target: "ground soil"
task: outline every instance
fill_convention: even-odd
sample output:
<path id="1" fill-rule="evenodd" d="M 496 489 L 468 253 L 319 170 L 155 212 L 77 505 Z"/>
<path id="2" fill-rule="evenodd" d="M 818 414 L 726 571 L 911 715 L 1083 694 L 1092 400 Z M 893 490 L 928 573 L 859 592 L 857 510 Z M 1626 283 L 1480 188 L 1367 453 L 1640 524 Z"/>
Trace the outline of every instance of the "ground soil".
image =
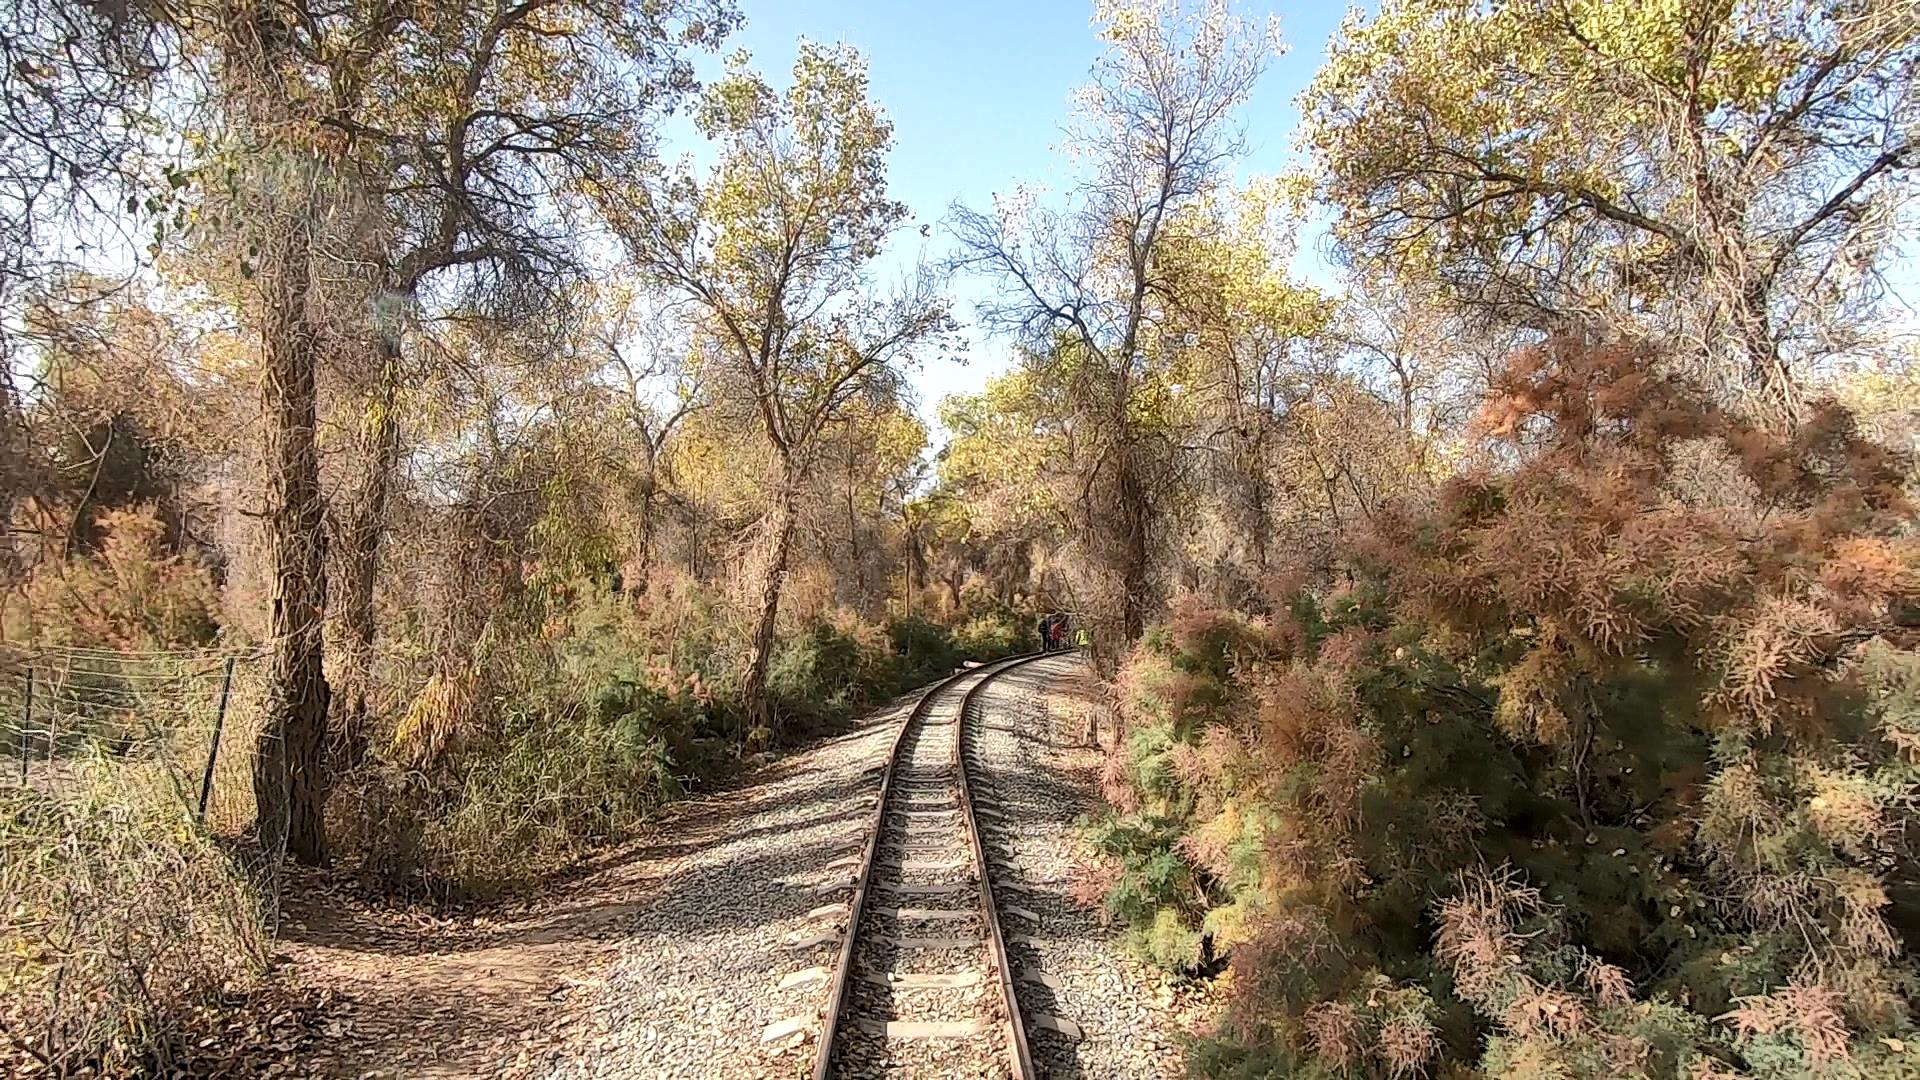
<path id="1" fill-rule="evenodd" d="M 536 896 L 470 914 L 448 916 L 372 907 L 351 891 L 317 876 L 289 881 L 280 944 L 280 980 L 304 999 L 324 1002 L 299 1070 L 308 1076 L 436 1080 L 529 1075 L 550 1048 L 568 1042 L 580 1020 L 568 1003 L 599 985 L 621 949 L 626 923 L 677 873 L 688 854 L 726 833 L 746 793 L 771 776 L 786 774 L 797 762 L 791 759 L 718 792 L 669 807 L 632 842 L 607 851 Z"/>

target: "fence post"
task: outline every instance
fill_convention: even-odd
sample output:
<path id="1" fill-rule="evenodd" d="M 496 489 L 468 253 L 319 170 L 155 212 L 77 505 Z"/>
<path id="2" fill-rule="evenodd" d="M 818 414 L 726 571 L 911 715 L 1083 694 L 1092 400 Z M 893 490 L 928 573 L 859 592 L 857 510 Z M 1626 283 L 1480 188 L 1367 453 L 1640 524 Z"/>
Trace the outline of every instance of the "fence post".
<path id="1" fill-rule="evenodd" d="M 19 732 L 20 772 L 23 787 L 28 783 L 28 771 L 30 756 L 30 734 L 34 686 L 34 669 L 30 665 L 26 669 L 24 696 L 23 715 Z"/>
<path id="2" fill-rule="evenodd" d="M 227 710 L 235 665 L 235 657 L 231 656 L 226 658 L 224 678 L 217 708 L 215 725 L 213 730 L 199 794 L 197 814 L 199 820 L 204 821 L 210 795 L 225 716 Z"/>

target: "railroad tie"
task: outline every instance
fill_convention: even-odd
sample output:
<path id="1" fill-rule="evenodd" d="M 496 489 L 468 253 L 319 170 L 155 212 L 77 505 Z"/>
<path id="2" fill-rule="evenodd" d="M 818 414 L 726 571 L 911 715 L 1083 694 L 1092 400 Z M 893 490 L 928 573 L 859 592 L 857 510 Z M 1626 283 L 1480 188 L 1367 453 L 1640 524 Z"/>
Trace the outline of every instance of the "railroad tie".
<path id="1" fill-rule="evenodd" d="M 937 921 L 948 920 L 964 920 L 978 917 L 980 913 L 976 910 L 938 909 L 907 907 L 892 907 L 883 906 L 872 909 L 879 913 L 901 920 Z"/>
<path id="2" fill-rule="evenodd" d="M 1064 984 L 1056 977 L 1037 968 L 1025 967 L 1019 969 L 1017 974 L 1020 981 L 1036 984 L 1051 990 L 1057 991 L 1064 988 Z"/>
<path id="3" fill-rule="evenodd" d="M 830 970 L 824 966 L 816 966 L 789 973 L 780 980 L 779 986 L 782 990 L 811 985 L 818 982 L 825 982 L 830 976 Z"/>
<path id="4" fill-rule="evenodd" d="M 771 1042 L 808 1032 L 813 1024 L 817 1022 L 817 1016 L 810 1014 L 797 1014 L 769 1025 L 762 1033 L 761 1042 Z"/>
<path id="5" fill-rule="evenodd" d="M 911 869 L 932 872 L 970 869 L 971 863 L 967 859 L 958 861 L 915 863 Z M 907 868 L 903 860 L 898 857 L 876 859 L 876 864 L 897 870 L 903 870 Z"/>
<path id="6" fill-rule="evenodd" d="M 911 1021 L 891 1021 L 881 1022 L 862 1019 L 858 1025 L 863 1031 L 893 1039 L 959 1039 L 979 1037 L 987 1031 L 984 1021 L 977 1019 L 941 1022 Z"/>
<path id="7" fill-rule="evenodd" d="M 977 887 L 971 882 L 941 883 L 908 883 L 893 879 L 878 878 L 872 883 L 879 889 L 897 896 L 907 897 L 920 896 L 938 896 L 973 892 Z"/>
<path id="8" fill-rule="evenodd" d="M 808 935 L 801 933 L 792 934 L 783 939 L 783 943 L 786 947 L 796 950 L 812 949 L 820 946 L 838 944 L 841 940 L 841 934 L 838 927 Z"/>
<path id="9" fill-rule="evenodd" d="M 1082 1029 L 1075 1022 L 1063 1018 L 1046 1014 L 1029 1014 L 1026 1018 L 1027 1027 L 1036 1029 L 1051 1030 L 1073 1041 L 1079 1041 L 1084 1037 Z"/>
<path id="10" fill-rule="evenodd" d="M 853 876 L 841 876 L 807 887 L 806 891 L 811 894 L 816 895 L 828 894 L 855 887 L 857 883 L 857 878 Z"/>
<path id="11" fill-rule="evenodd" d="M 859 977 L 864 981 L 876 985 L 900 989 L 963 988 L 979 985 L 984 977 L 977 971 L 949 973 L 888 973 L 862 972 Z"/>
<path id="12" fill-rule="evenodd" d="M 941 950 L 970 948 L 979 946 L 983 939 L 977 936 L 963 938 L 957 937 L 940 938 L 924 937 L 900 937 L 888 935 L 882 935 L 877 939 L 899 948 L 911 949 Z"/>

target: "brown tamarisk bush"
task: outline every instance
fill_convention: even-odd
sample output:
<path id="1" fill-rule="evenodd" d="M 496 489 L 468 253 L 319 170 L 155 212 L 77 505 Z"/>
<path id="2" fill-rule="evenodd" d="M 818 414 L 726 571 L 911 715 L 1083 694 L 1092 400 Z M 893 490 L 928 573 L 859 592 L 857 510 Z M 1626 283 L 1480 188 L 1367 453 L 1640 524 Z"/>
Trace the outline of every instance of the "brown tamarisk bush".
<path id="1" fill-rule="evenodd" d="M 1902 457 L 1861 437 L 1845 410 L 1826 403 L 1790 432 L 1765 431 L 1717 409 L 1638 348 L 1554 342 L 1518 355 L 1495 382 L 1475 428 L 1480 469 L 1451 478 L 1428 506 L 1385 513 L 1360 537 L 1357 580 L 1331 592 L 1284 584 L 1269 618 L 1210 611 L 1189 600 L 1134 651 L 1119 681 L 1131 731 L 1107 778 L 1120 797 L 1093 837 L 1119 869 L 1107 901 L 1158 961 L 1202 972 L 1224 966 L 1233 1007 L 1191 1057 L 1198 1073 L 1222 1076 L 1800 1077 L 1920 1075 L 1912 946 L 1920 908 L 1910 836 L 1920 763 L 1920 560 Z"/>

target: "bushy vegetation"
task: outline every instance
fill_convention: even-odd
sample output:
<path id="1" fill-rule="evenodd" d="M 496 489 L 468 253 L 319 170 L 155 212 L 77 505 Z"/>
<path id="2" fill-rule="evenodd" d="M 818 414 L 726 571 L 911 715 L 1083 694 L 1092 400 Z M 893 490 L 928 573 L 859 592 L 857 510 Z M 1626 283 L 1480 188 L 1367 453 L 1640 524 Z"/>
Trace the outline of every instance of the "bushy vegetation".
<path id="1" fill-rule="evenodd" d="M 218 629 L 218 592 L 210 573 L 195 556 L 173 549 L 152 505 L 104 512 L 92 527 L 97 536 L 97 548 L 63 562 L 42 564 L 22 584 L 21 601 L 6 608 L 5 640 L 26 645 L 73 645 L 133 651 L 203 645 L 212 641 Z"/>
<path id="2" fill-rule="evenodd" d="M 754 761 L 772 745 L 766 729 L 749 729 L 740 676 L 739 628 L 717 606 L 693 596 L 646 607 L 584 582 L 575 582 L 548 633 L 500 654 L 481 680 L 430 676 L 364 765 L 347 773 L 333 801 L 340 855 L 372 886 L 442 900 L 479 898 L 528 886 L 598 845 L 621 839 L 663 803 Z M 958 630 L 921 619 L 897 619 L 883 626 L 842 613 L 809 621 L 780 636 L 769 678 L 786 745 L 838 728 L 885 700 L 948 672 L 965 659 L 986 660 L 1011 652 L 1023 642 L 1008 620 L 977 619 Z"/>
<path id="3" fill-rule="evenodd" d="M 1860 437 L 1861 429 L 1920 448 L 1911 315 L 1892 287 L 1915 192 L 1920 30 L 1909 0 L 1735 0 L 1721 4 L 1384 0 L 1342 22 L 1298 106 L 1303 172 L 1250 177 L 1242 152 L 1282 135 L 1248 114 L 1280 36 L 1215 0 L 1095 0 L 1099 53 L 1063 133 L 1062 185 L 950 208 L 941 231 L 887 188 L 894 131 L 855 48 L 800 42 L 784 75 L 716 57 L 747 15 L 732 0 L 94 5 L 18 0 L 1 11 L 0 337 L 0 704 L 11 706 L 23 663 L 68 656 L 56 764 L 101 751 L 175 777 L 221 672 L 205 647 L 245 648 L 227 766 L 245 772 L 231 830 L 298 861 L 347 867 L 374 888 L 449 901 L 530 885 L 699 784 L 837 724 L 956 663 L 1021 649 L 1038 612 L 1072 607 L 1130 723 L 1103 781 L 1116 812 L 1093 828 L 1107 877 L 1090 883 L 1155 962 L 1228 980 L 1236 1008 L 1194 1062 L 1220 1075 L 1783 1076 L 1913 1073 L 1910 942 L 1920 915 L 1910 840 L 1920 733 L 1913 463 Z M 82 872 L 54 838 L 136 882 L 167 859 L 213 873 L 197 830 L 137 827 L 135 849 L 110 844 L 95 805 L 21 794 L 14 854 L 60 882 Z M 126 1059 L 178 1009 L 137 1005 L 112 963 L 26 986 L 27 1018 L 85 1057 Z M 981 279 L 976 327 L 1007 346 L 1010 371 L 940 409 L 950 444 L 932 451 L 909 374 L 962 337 L 942 273 L 897 262 L 911 250 Z M 1298 274 L 1302 237 L 1324 222 L 1331 275 Z M 217 929 L 184 927 L 175 971 L 194 973 Z M 66 902 L 23 878 L 24 912 Z M 165 1002 L 195 998 L 201 978 L 163 980 Z M 67 1020 L 52 988 L 108 1018 Z"/>
<path id="4" fill-rule="evenodd" d="M 268 963 L 267 935 L 256 893 L 170 790 L 128 784 L 123 782 L 74 785 L 60 795 L 20 787 L 0 791 L 0 1065 L 32 1065 L 54 1075 L 167 1075 L 174 1058 L 190 1054 L 219 1005 L 258 986 Z"/>
<path id="5" fill-rule="evenodd" d="M 1448 481 L 1435 502 L 1383 514 L 1363 545 L 1353 580 L 1329 589 L 1283 579 L 1258 615 L 1219 611 L 1188 600 L 1132 654 L 1118 682 L 1131 732 L 1106 775 L 1115 811 L 1093 834 L 1113 860 L 1107 901 L 1155 960 L 1189 970 L 1225 956 L 1235 1005 L 1219 1033 L 1194 1051 L 1203 1075 L 1408 1075 L 1758 1077 L 1911 1075 L 1917 973 L 1909 951 L 1920 913 L 1909 833 L 1920 766 L 1920 567 L 1901 457 L 1857 436 L 1847 412 L 1827 404 L 1789 437 L 1767 433 L 1717 410 L 1633 350 L 1556 346 L 1525 352 L 1499 380 L 1481 415 L 1488 466 Z"/>

